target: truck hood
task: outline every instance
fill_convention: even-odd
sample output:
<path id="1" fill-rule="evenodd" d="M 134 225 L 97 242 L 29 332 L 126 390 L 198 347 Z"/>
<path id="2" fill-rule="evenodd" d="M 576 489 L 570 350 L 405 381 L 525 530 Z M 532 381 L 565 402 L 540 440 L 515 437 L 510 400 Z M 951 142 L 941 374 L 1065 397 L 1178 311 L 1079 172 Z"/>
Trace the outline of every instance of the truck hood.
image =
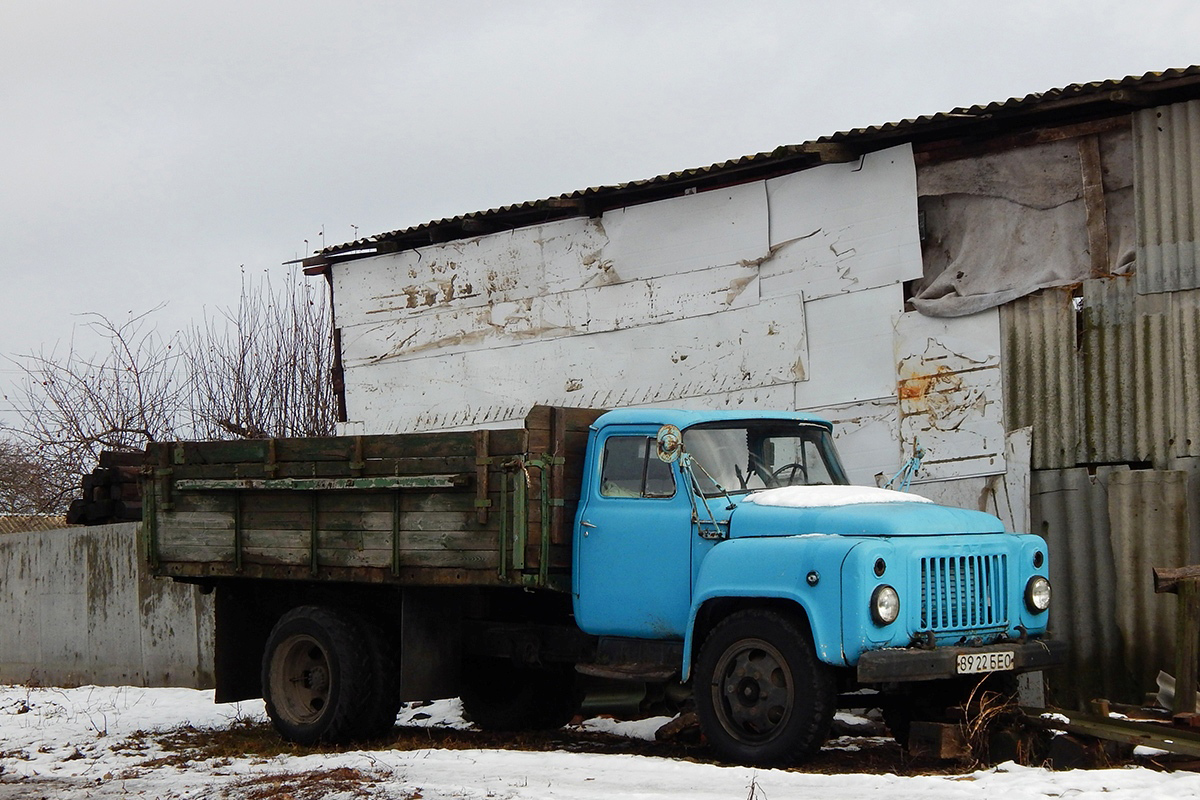
<path id="1" fill-rule="evenodd" d="M 1003 523 L 992 514 L 939 505 L 912 494 L 866 487 L 848 486 L 822 486 L 818 487 L 786 487 L 757 492 L 740 499 L 730 518 L 730 538 L 821 534 L 897 536 L 963 533 L 1003 533 Z"/>

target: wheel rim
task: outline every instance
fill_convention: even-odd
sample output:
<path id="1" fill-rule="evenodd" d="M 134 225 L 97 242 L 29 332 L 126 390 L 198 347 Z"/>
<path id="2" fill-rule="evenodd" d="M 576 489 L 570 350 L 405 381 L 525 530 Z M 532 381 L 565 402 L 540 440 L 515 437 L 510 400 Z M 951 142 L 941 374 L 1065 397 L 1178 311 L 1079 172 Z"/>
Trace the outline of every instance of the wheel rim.
<path id="1" fill-rule="evenodd" d="M 287 721 L 296 725 L 309 724 L 319 719 L 328 707 L 332 688 L 332 675 L 329 658 L 325 650 L 317 640 L 308 635 L 296 635 L 289 638 L 277 648 L 271 662 L 270 671 L 270 689 L 275 710 Z"/>
<path id="2" fill-rule="evenodd" d="M 774 645 L 759 639 L 746 639 L 735 643 L 723 653 L 714 672 L 712 699 L 717 718 L 724 730 L 737 740 L 749 744 L 760 744 L 773 738 L 784 728 L 791 716 L 795 698 L 794 683 L 787 661 Z"/>

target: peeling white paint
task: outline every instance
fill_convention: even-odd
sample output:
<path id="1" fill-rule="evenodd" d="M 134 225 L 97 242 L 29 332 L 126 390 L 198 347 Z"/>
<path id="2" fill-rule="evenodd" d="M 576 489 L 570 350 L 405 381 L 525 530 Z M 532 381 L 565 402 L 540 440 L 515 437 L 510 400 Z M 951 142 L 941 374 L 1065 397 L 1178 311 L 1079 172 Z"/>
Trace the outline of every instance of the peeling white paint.
<path id="1" fill-rule="evenodd" d="M 751 263 L 766 256 L 769 249 L 767 194 L 765 184 L 760 181 L 751 183 L 688 195 L 607 212 L 602 218 L 608 241 L 604 254 L 624 280 L 657 278 L 743 262 Z"/>
<path id="2" fill-rule="evenodd" d="M 860 402 L 820 407 L 807 407 L 800 409 L 821 416 L 834 424 L 834 439 L 851 483 L 866 485 L 876 484 L 876 474 L 883 473 L 885 480 L 896 472 L 899 467 L 898 405 L 894 395 Z"/>
<path id="3" fill-rule="evenodd" d="M 903 449 L 910 450 L 915 439 L 926 449 L 920 480 L 925 481 L 1005 472 L 1005 437 L 1001 388 L 999 311 L 993 309 L 967 317 L 930 318 L 913 311 L 896 317 L 895 336 L 896 376 L 900 413 L 900 436 Z"/>
<path id="4" fill-rule="evenodd" d="M 346 357 L 348 367 L 433 353 L 439 356 L 574 335 L 601 333 L 716 313 L 757 304 L 759 297 L 756 268 L 739 265 L 716 267 L 681 276 L 616 283 L 464 308 L 437 306 L 414 312 L 408 309 L 379 314 L 366 323 L 342 327 L 342 341 L 347 350 L 363 354 L 353 363 Z"/>
<path id="5" fill-rule="evenodd" d="M 510 346 L 374 363 L 352 342 L 344 342 L 348 407 L 368 422 L 370 432 L 423 430 L 464 425 L 470 422 L 521 418 L 534 402 L 591 407 L 620 407 L 707 396 L 794 382 L 797 363 L 803 363 L 807 353 L 803 307 L 787 299 L 706 316 L 602 333 L 527 342 Z"/>
<path id="6" fill-rule="evenodd" d="M 861 161 L 846 164 L 828 165 L 768 180 L 772 256 L 763 262 L 761 280 L 766 297 L 801 293 L 809 300 L 888 285 L 921 277 L 923 272 L 916 207 L 916 172 L 909 144 L 866 155 Z"/>

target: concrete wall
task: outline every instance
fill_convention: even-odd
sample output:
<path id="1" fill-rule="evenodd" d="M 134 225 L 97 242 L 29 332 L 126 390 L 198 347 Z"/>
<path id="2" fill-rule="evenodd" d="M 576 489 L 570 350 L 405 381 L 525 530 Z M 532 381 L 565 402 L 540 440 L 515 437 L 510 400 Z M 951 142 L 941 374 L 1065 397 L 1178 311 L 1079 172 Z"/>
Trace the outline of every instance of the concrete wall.
<path id="1" fill-rule="evenodd" d="M 210 688 L 213 684 L 213 597 L 200 594 L 197 588 L 150 576 L 138 554 L 138 523 L 124 524 L 13 534 L 0 538 L 0 682 L 68 686 L 88 684 Z"/>

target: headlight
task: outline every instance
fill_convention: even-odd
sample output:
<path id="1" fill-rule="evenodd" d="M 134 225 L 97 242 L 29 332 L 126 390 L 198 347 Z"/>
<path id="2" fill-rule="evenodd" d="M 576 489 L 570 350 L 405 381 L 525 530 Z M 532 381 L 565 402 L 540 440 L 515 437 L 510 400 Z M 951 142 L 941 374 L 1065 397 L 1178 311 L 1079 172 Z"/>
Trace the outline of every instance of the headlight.
<path id="1" fill-rule="evenodd" d="M 1034 576 L 1027 584 L 1025 592 L 1025 601 L 1029 610 L 1034 613 L 1044 612 L 1049 608 L 1051 597 L 1051 587 L 1049 581 L 1043 576 Z"/>
<path id="2" fill-rule="evenodd" d="M 890 624 L 896 620 L 899 614 L 900 604 L 898 595 L 895 589 L 888 585 L 880 585 L 874 591 L 871 598 L 871 614 L 874 621 L 877 625 L 882 626 Z"/>

